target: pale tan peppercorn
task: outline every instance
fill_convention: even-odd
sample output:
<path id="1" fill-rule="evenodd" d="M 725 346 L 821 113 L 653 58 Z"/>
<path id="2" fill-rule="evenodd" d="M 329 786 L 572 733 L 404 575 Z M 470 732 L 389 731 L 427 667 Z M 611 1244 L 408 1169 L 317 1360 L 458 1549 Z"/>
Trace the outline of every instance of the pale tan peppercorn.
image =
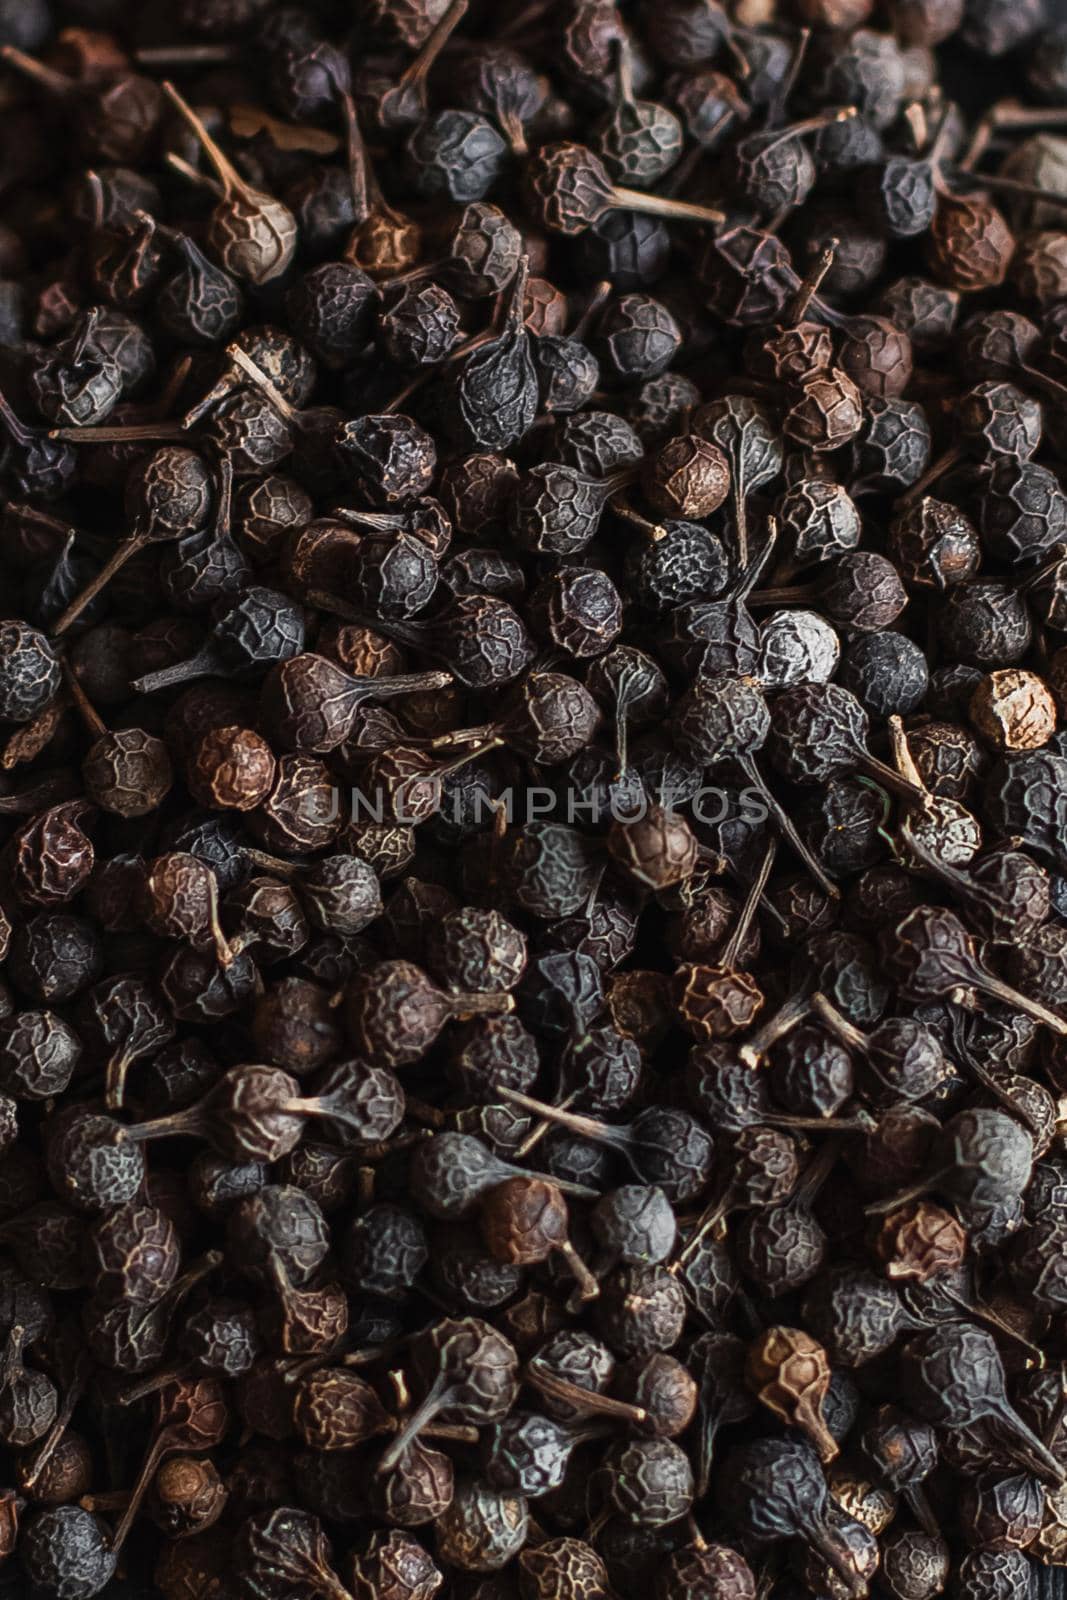
<path id="1" fill-rule="evenodd" d="M 1033 672 L 1017 668 L 1008 668 L 989 673 L 975 689 L 969 705 L 970 719 L 979 733 L 999 750 L 1014 752 L 1039 749 L 1047 743 L 1056 727 L 1056 703 L 1048 684 Z"/>

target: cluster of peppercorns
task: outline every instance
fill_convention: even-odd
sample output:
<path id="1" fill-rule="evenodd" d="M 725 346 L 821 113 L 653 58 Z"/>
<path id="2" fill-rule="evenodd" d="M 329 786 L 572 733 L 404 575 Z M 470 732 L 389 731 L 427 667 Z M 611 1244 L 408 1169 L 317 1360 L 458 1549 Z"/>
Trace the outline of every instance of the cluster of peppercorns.
<path id="1" fill-rule="evenodd" d="M 265 0 L 19 0 L 0 6 L 0 1595 L 181 1600 L 843 1600 L 1028 1600 L 1037 1565 L 1067 1563 L 1067 732 L 1067 502 L 1055 465 L 1067 442 L 1067 137 L 1067 34 L 1032 0 L 400 0 L 284 5 Z"/>

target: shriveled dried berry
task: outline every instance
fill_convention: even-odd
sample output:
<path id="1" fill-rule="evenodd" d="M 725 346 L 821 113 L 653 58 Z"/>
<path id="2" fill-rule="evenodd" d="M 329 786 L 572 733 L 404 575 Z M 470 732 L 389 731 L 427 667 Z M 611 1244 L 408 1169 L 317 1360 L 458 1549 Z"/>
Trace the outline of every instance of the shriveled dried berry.
<path id="1" fill-rule="evenodd" d="M 532 0 L 511 9 L 459 0 L 359 0 L 354 8 L 179 0 L 166 27 L 117 0 L 0 3 L 0 485 L 0 1313 L 1 1558 L 16 1590 L 61 1600 L 151 1587 L 168 1600 L 753 1600 L 759 1589 L 831 1600 L 1029 1600 L 1035 1567 L 1067 1560 L 1060 1313 L 1067 1307 L 1067 1171 L 1056 1134 L 1067 1052 L 1067 502 L 1060 476 L 1067 376 L 1064 29 L 1032 0 L 799 0 L 788 16 L 768 0 Z"/>

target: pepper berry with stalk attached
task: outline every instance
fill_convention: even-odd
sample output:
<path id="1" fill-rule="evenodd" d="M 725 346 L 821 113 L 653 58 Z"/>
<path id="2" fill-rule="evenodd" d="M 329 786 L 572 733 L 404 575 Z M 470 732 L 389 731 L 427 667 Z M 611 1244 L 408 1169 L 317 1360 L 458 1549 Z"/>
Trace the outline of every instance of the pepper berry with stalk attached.
<path id="1" fill-rule="evenodd" d="M 1062 179 L 1063 38 L 1036 8 L 897 0 L 873 20 L 863 0 L 801 0 L 794 32 L 758 5 L 526 0 L 507 11 L 462 0 L 360 0 L 353 17 L 250 0 L 182 0 L 145 35 L 127 2 L 31 1 L 0 28 L 0 1215 L 0 1563 L 41 1600 L 84 1600 L 130 1584 L 172 1600 L 371 1600 L 749 1599 L 781 1580 L 812 1596 L 1024 1598 L 1035 1561 L 1062 1559 L 1063 1413 L 1055 1316 L 1067 1302 L 1057 1122 L 1067 1026 L 1067 514 L 1059 461 L 1067 377 Z"/>

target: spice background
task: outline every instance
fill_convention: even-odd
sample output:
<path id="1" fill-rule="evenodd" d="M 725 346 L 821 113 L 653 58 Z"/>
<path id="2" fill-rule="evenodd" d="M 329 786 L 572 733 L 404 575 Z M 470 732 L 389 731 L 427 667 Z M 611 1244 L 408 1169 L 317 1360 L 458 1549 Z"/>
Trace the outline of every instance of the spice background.
<path id="1" fill-rule="evenodd" d="M 324 0 L 292 7 L 261 0 L 0 0 L 0 1596 L 47 1600 L 707 1600 L 1060 1600 L 1067 1538 L 1067 7 L 1021 0 Z"/>

